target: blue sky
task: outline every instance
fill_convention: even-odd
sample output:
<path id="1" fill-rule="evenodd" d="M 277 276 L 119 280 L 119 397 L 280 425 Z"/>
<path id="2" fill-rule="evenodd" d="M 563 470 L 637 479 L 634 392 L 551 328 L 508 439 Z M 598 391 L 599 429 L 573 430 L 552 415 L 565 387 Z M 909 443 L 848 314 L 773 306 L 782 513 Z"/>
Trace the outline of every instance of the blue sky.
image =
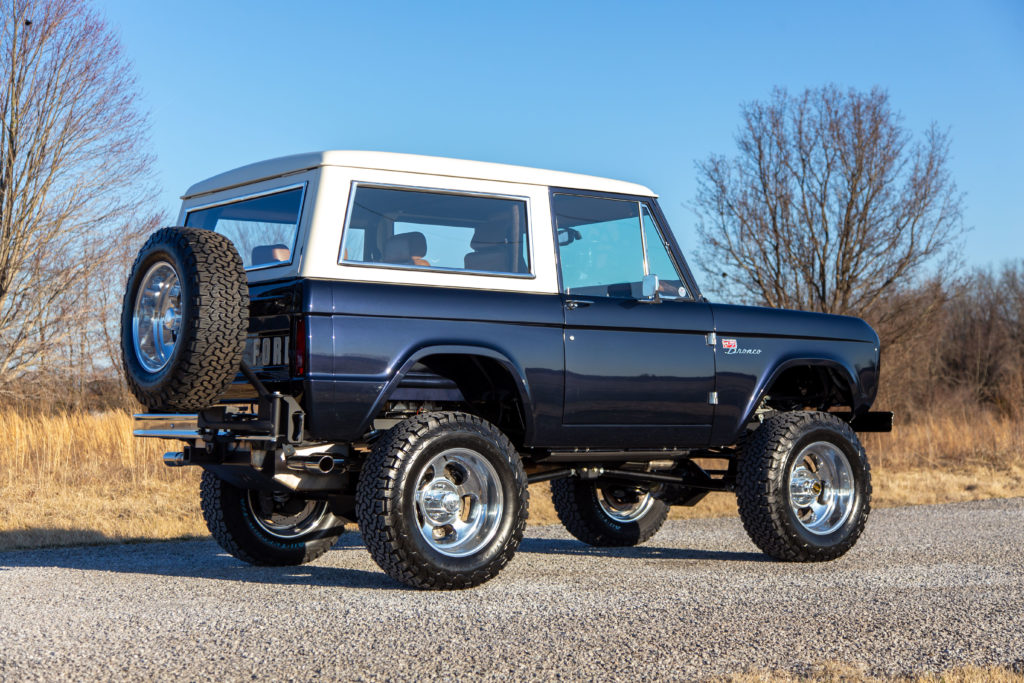
<path id="1" fill-rule="evenodd" d="M 974 0 L 967 2 L 559 2 L 469 3 L 227 2 L 99 0 L 94 4 L 119 34 L 134 65 L 150 116 L 163 206 L 175 217 L 179 195 L 194 181 L 263 158 L 319 149 L 369 149 L 477 159 L 601 175 L 643 183 L 658 192 L 672 227 L 689 254 L 696 243 L 694 214 L 686 207 L 696 195 L 694 162 L 713 153 L 732 154 L 741 102 L 767 97 L 775 84 L 797 90 L 830 82 L 863 89 L 882 85 L 915 134 L 934 121 L 952 132 L 952 173 L 966 197 L 966 261 L 978 266 L 1024 256 L 1024 1 Z"/>

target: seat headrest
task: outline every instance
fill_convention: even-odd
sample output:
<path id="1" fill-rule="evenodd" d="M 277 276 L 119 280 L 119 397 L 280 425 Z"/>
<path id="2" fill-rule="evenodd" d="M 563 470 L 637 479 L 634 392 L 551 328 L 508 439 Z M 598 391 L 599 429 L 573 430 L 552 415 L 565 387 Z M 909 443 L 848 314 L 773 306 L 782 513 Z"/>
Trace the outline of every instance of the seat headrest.
<path id="1" fill-rule="evenodd" d="M 410 255 L 413 257 L 422 257 L 426 255 L 427 249 L 427 243 L 424 234 L 420 232 L 409 232 L 393 236 L 396 238 L 401 238 L 405 240 L 409 246 Z"/>
<path id="2" fill-rule="evenodd" d="M 255 265 L 278 262 L 287 262 L 290 258 L 290 250 L 285 244 L 274 244 L 272 245 L 262 245 L 254 247 L 251 254 L 252 264 Z"/>
<path id="3" fill-rule="evenodd" d="M 509 232 L 509 225 L 502 223 L 500 224 L 487 224 L 476 227 L 470 244 L 471 248 L 478 251 L 490 247 L 510 245 Z"/>
<path id="4" fill-rule="evenodd" d="M 422 258 L 427 253 L 427 244 L 424 234 L 420 232 L 408 232 L 394 235 L 386 241 L 383 261 L 390 263 L 410 263 L 416 258 Z"/>

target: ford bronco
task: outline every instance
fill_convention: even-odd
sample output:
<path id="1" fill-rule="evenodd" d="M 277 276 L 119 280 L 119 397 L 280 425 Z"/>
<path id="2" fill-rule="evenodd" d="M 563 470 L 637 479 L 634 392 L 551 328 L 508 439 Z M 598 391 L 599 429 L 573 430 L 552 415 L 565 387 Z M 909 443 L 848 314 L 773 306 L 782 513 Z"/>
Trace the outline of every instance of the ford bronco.
<path id="1" fill-rule="evenodd" d="M 839 557 L 854 545 L 866 524 L 871 492 L 868 460 L 855 432 L 890 430 L 892 414 L 869 411 L 879 382 L 879 338 L 867 324 L 856 318 L 712 303 L 702 296 L 652 191 L 636 184 L 574 174 L 495 164 L 387 153 L 332 151 L 262 161 L 204 180 L 186 191 L 177 225 L 154 232 L 137 255 L 124 296 L 121 342 L 127 382 L 147 412 L 135 416 L 135 436 L 181 440 L 181 449 L 164 455 L 166 465 L 202 467 L 201 507 L 211 533 L 225 550 L 249 564 L 286 565 L 311 561 L 329 549 L 347 524 L 356 522 L 372 558 L 396 580 L 421 588 L 461 588 L 487 581 L 509 562 L 521 541 L 528 512 L 528 484 L 549 480 L 556 511 L 571 535 L 593 546 L 630 546 L 652 538 L 673 505 L 694 505 L 710 491 L 735 491 L 743 524 L 756 546 L 777 559 L 815 562 Z"/>

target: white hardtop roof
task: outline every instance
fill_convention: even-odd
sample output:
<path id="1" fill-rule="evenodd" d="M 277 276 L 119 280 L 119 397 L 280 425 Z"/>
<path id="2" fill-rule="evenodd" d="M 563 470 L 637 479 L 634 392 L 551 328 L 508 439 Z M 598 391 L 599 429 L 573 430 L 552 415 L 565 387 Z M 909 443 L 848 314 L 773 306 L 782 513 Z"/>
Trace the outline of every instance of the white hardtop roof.
<path id="1" fill-rule="evenodd" d="M 214 176 L 193 185 L 186 191 L 183 199 L 323 166 L 332 166 L 395 171 L 549 186 L 657 197 L 650 189 L 638 184 L 592 176 L 511 165 L 408 154 L 364 151 L 323 151 L 286 156 L 253 163 Z"/>

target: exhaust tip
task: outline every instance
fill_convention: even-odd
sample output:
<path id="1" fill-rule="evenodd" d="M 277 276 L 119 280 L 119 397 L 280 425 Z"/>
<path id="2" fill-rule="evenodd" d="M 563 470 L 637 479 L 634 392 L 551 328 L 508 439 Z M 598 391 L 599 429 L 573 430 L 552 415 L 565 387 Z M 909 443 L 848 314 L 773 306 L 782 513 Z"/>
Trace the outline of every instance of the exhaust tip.
<path id="1" fill-rule="evenodd" d="M 163 461 L 166 466 L 171 467 L 180 467 L 186 465 L 187 463 L 184 452 L 166 452 L 163 456 Z"/>
<path id="2" fill-rule="evenodd" d="M 316 470 L 324 474 L 328 474 L 333 470 L 335 465 L 333 457 L 330 455 L 324 454 L 315 464 Z"/>
<path id="3" fill-rule="evenodd" d="M 336 462 L 333 456 L 329 454 L 321 453 L 322 454 L 296 455 L 286 458 L 286 466 L 290 469 L 296 471 L 302 471 L 315 474 L 330 474 L 335 468 Z"/>

